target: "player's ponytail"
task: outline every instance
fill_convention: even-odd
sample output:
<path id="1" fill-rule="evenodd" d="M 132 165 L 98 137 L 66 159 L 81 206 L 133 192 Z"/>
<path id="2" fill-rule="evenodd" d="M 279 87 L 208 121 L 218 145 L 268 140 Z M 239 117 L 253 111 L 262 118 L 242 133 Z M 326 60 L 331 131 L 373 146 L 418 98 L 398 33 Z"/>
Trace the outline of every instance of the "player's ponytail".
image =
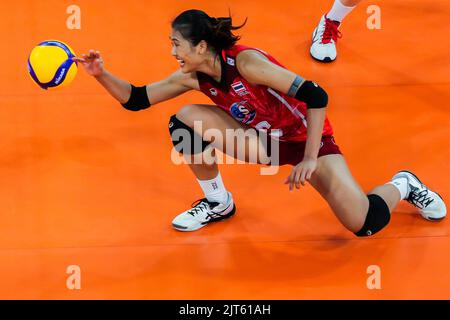
<path id="1" fill-rule="evenodd" d="M 232 31 L 242 28 L 247 23 L 247 18 L 241 26 L 233 26 L 231 16 L 217 18 L 211 17 L 203 11 L 197 10 L 189 10 L 180 14 L 172 23 L 172 28 L 180 32 L 184 38 L 190 41 L 193 46 L 196 46 L 200 41 L 204 40 L 211 46 L 215 53 L 219 53 L 224 49 L 228 49 L 237 43 L 240 38 L 239 36 L 234 35 Z"/>

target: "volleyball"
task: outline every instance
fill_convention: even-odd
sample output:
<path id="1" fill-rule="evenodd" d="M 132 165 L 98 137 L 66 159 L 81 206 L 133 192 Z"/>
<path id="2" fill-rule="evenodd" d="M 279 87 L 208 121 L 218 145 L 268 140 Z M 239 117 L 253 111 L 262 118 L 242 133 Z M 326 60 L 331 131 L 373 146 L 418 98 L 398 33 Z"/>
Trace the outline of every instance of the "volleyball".
<path id="1" fill-rule="evenodd" d="M 48 40 L 38 44 L 37 46 L 33 48 L 29 56 L 28 63 L 28 70 L 32 79 L 42 88 L 46 90 L 51 88 L 64 87 L 70 84 L 77 74 L 77 62 L 72 60 L 75 55 L 74 51 L 66 44 L 60 41 L 54 40 Z"/>

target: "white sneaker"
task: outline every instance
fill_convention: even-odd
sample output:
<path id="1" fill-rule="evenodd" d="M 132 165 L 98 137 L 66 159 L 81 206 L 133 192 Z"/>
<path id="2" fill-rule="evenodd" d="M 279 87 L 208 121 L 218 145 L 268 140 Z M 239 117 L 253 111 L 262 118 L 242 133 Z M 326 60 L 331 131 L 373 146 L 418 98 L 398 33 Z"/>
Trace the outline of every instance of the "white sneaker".
<path id="1" fill-rule="evenodd" d="M 406 200 L 418 208 L 423 218 L 432 221 L 438 221 L 444 219 L 446 215 L 446 206 L 441 196 L 435 192 L 431 191 L 428 187 L 423 184 L 417 176 L 410 172 L 405 170 L 401 170 L 393 178 L 393 180 L 397 178 L 406 178 L 408 182 L 408 187 L 407 191 Z"/>
<path id="2" fill-rule="evenodd" d="M 182 213 L 175 218 L 172 223 L 173 228 L 180 231 L 195 231 L 205 226 L 210 223 L 226 219 L 231 217 L 235 214 L 236 208 L 231 193 L 228 191 L 228 199 L 226 204 L 222 204 L 217 202 L 210 202 L 205 198 L 198 200 L 192 204 L 192 208 Z"/>
<path id="3" fill-rule="evenodd" d="M 340 22 L 331 20 L 325 17 L 327 15 L 323 15 L 320 20 L 319 24 L 316 28 L 313 33 L 312 40 L 312 45 L 310 49 L 310 53 L 313 58 L 319 61 L 324 62 L 330 62 L 335 60 L 337 55 L 336 46 L 337 39 L 341 37 L 341 33 L 338 29 Z"/>

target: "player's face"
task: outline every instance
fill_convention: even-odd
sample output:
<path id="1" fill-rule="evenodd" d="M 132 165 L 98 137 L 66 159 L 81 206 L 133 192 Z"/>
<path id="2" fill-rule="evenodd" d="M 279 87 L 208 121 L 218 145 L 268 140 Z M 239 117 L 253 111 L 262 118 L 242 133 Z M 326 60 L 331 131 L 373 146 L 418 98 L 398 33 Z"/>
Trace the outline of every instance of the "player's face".
<path id="1" fill-rule="evenodd" d="M 198 66 L 203 62 L 203 55 L 199 53 L 201 50 L 199 49 L 200 45 L 194 46 L 177 31 L 173 29 L 170 38 L 172 45 L 172 54 L 177 60 L 183 73 L 187 73 L 196 71 Z"/>

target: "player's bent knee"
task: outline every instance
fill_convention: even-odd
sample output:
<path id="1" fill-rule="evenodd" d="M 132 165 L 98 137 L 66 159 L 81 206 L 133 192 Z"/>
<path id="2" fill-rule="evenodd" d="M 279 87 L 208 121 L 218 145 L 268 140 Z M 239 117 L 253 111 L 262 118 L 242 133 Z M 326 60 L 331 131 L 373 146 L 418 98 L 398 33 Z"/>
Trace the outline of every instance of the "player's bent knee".
<path id="1" fill-rule="evenodd" d="M 210 143 L 209 141 L 206 141 L 190 127 L 178 118 L 177 115 L 172 115 L 169 122 L 169 131 L 171 136 L 172 142 L 176 150 L 182 154 L 186 154 L 191 155 L 202 153 L 206 149 Z"/>
<path id="2" fill-rule="evenodd" d="M 390 213 L 389 208 L 385 201 L 380 196 L 374 194 L 368 195 L 369 203 L 369 208 L 365 222 L 361 230 L 354 234 L 359 237 L 363 237 L 370 236 L 375 234 L 381 230 L 389 223 L 390 219 Z"/>

